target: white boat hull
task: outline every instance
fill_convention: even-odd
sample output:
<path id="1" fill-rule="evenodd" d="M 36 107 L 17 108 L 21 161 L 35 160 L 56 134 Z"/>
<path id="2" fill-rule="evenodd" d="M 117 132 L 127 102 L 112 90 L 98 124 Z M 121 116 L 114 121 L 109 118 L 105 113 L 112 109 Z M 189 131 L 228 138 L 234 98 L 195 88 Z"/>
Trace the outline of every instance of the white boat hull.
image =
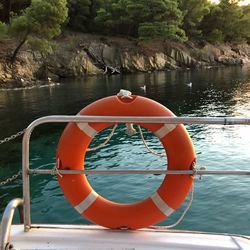
<path id="1" fill-rule="evenodd" d="M 237 236 L 221 234 L 213 234 L 197 232 L 179 231 L 173 231 L 157 229 L 144 229 L 133 231 L 128 230 L 124 231 L 118 230 L 111 230 L 96 226 L 43 225 L 37 225 L 32 227 L 29 232 L 24 232 L 23 225 L 13 225 L 11 231 L 11 242 L 16 250 L 18 249 L 41 250 L 49 249 L 66 250 L 80 250 L 84 249 L 93 250 L 132 250 L 165 249 L 182 250 L 190 249 L 205 250 L 212 249 L 225 250 L 242 249 L 246 250 L 250 249 L 250 238 L 242 236 Z"/>

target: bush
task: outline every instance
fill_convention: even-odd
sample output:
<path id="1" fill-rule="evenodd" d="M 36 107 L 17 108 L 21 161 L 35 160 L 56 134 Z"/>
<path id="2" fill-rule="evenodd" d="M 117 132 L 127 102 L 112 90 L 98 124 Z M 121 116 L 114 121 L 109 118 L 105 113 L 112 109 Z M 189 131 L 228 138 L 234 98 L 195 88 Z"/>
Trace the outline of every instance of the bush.
<path id="1" fill-rule="evenodd" d="M 212 44 L 219 43 L 223 43 L 225 39 L 225 37 L 222 31 L 217 29 L 214 29 L 209 35 L 207 38 L 207 41 L 211 42 Z"/>
<path id="2" fill-rule="evenodd" d="M 7 36 L 7 32 L 8 30 L 7 25 L 3 23 L 0 21 L 0 39 L 3 38 Z"/>
<path id="3" fill-rule="evenodd" d="M 183 42 L 187 40 L 184 30 L 180 29 L 178 26 L 164 22 L 160 22 L 148 23 L 149 22 L 140 24 L 138 31 L 139 36 L 140 40 L 148 40 L 162 38 L 162 39 L 167 40 Z"/>

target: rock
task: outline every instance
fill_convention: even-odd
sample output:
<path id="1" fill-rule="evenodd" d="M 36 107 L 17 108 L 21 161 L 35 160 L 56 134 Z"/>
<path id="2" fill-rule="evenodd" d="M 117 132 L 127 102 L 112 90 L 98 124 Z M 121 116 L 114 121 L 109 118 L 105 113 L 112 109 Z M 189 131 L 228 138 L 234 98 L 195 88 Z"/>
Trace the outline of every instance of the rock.
<path id="1" fill-rule="evenodd" d="M 134 72 L 138 71 L 145 72 L 148 70 L 146 66 L 146 64 L 144 56 L 137 53 L 133 54 L 128 52 L 124 52 L 121 56 L 121 68 L 126 72 Z"/>
<path id="2" fill-rule="evenodd" d="M 168 47 L 166 51 L 168 58 L 169 56 L 172 60 L 172 62 L 171 64 L 178 67 L 193 68 L 194 68 L 196 64 L 196 60 L 193 58 L 192 58 L 190 54 L 189 54 L 185 51 L 178 48 L 172 47 Z"/>
<path id="3" fill-rule="evenodd" d="M 153 70 L 164 70 L 166 68 L 167 62 L 167 58 L 165 54 L 163 53 L 156 53 L 155 55 L 148 58 L 150 66 L 152 69 Z"/>
<path id="4" fill-rule="evenodd" d="M 67 78 L 70 77 L 81 77 L 87 74 L 91 75 L 98 74 L 102 73 L 103 71 L 99 69 L 95 66 L 87 55 L 86 52 L 83 51 L 71 53 L 67 52 L 62 53 L 60 50 L 51 56 L 51 59 L 49 63 L 48 68 L 51 74 L 56 75 L 59 77 Z"/>
<path id="5" fill-rule="evenodd" d="M 238 65 L 242 64 L 242 60 L 241 58 L 237 58 L 231 57 L 224 55 L 220 56 L 219 56 L 217 60 L 217 62 L 221 63 L 222 64 L 230 66 L 234 65 Z"/>
<path id="6" fill-rule="evenodd" d="M 114 67 L 118 66 L 116 65 L 121 65 L 120 57 L 119 55 L 120 53 L 119 48 L 115 47 L 111 47 L 107 45 L 106 44 L 103 48 L 102 57 L 105 64 L 110 65 Z"/>
<path id="7" fill-rule="evenodd" d="M 12 77 L 12 75 L 8 73 L 5 73 L 4 76 L 4 78 L 11 79 Z"/>
<path id="8" fill-rule="evenodd" d="M 246 57 L 245 57 L 241 59 L 241 64 L 244 64 L 242 65 L 246 64 L 250 64 L 250 58 Z"/>
<path id="9" fill-rule="evenodd" d="M 15 64 L 11 67 L 8 62 L 8 56 L 0 58 L 0 87 L 7 84 L 19 85 L 38 84 L 36 80 L 49 82 L 48 79 L 52 82 L 57 81 L 61 78 L 78 77 L 82 77 L 88 75 L 120 73 L 127 72 L 151 72 L 159 70 L 170 70 L 182 68 L 188 69 L 197 68 L 206 68 L 224 65 L 240 65 L 250 63 L 250 44 L 233 45 L 225 44 L 215 46 L 210 44 L 197 44 L 189 42 L 185 45 L 171 42 L 139 43 L 121 38 L 111 38 L 101 39 L 97 36 L 79 35 L 74 35 L 74 44 L 69 42 L 69 38 L 61 39 L 57 43 L 57 48 L 51 56 L 45 61 L 37 54 L 26 49 L 20 53 Z"/>

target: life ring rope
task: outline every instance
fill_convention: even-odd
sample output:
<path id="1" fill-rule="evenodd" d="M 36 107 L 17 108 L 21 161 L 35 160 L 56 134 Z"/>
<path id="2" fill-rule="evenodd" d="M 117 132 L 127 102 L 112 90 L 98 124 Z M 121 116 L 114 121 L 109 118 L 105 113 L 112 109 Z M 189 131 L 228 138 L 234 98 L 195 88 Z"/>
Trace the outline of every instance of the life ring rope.
<path id="1" fill-rule="evenodd" d="M 112 129 L 109 135 L 105 140 L 104 142 L 103 142 L 97 146 L 92 148 L 88 148 L 87 151 L 87 152 L 91 151 L 95 151 L 105 146 L 111 139 L 114 134 L 116 129 L 117 129 L 118 125 L 119 124 L 115 124 Z"/>
<path id="2" fill-rule="evenodd" d="M 177 125 L 175 124 L 163 124 L 163 125 L 160 129 L 155 132 L 154 131 L 154 135 L 158 137 L 159 139 L 163 138 L 169 133 L 175 129 Z M 99 131 L 97 131 L 87 123 L 77 123 L 77 125 L 81 131 L 82 131 L 87 135 L 93 139 L 98 132 Z M 99 149 L 103 147 L 109 142 L 118 126 L 118 124 L 115 124 L 112 129 L 109 135 L 105 140 L 104 142 L 93 148 L 88 148 L 87 151 L 94 151 Z M 146 142 L 141 128 L 140 125 L 138 125 L 138 129 L 143 143 L 147 150 L 154 155 L 161 157 L 165 157 L 167 155 L 163 154 L 160 154 L 156 152 L 155 152 L 151 149 L 149 147 Z M 131 136 L 132 135 L 136 133 L 137 132 L 127 132 L 129 130 L 127 129 L 126 132 L 127 134 Z M 130 127 L 127 124 L 127 128 Z M 129 124 L 130 126 L 132 125 L 130 124 Z M 135 131 L 134 128 L 133 131 Z"/>
<path id="3" fill-rule="evenodd" d="M 170 225 L 165 226 L 161 226 L 160 229 L 164 228 L 165 229 L 170 229 L 176 227 L 184 218 L 186 214 L 189 210 L 191 207 L 193 201 L 194 195 L 194 185 L 193 183 L 190 191 L 189 194 L 189 200 L 187 206 L 182 213 L 178 220 L 174 223 Z M 149 227 L 152 228 L 156 229 L 159 227 L 155 226 L 151 226 L 153 227 Z"/>
<path id="4" fill-rule="evenodd" d="M 143 132 L 140 126 L 138 124 L 138 129 L 143 143 L 145 147 L 148 151 L 149 152 L 154 155 L 160 157 L 166 157 L 166 154 L 161 154 L 157 152 L 156 152 L 149 147 L 144 137 Z"/>

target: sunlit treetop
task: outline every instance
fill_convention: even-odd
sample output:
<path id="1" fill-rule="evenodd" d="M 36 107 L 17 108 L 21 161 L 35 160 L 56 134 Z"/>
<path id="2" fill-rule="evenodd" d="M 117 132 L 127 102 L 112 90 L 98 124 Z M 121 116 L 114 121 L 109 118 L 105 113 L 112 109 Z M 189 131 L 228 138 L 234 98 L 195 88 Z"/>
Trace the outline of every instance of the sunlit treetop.
<path id="1" fill-rule="evenodd" d="M 250 0 L 232 0 L 229 2 L 236 2 L 240 5 L 246 5 L 250 4 Z M 212 2 L 218 3 L 221 1 L 219 0 L 209 0 Z"/>

